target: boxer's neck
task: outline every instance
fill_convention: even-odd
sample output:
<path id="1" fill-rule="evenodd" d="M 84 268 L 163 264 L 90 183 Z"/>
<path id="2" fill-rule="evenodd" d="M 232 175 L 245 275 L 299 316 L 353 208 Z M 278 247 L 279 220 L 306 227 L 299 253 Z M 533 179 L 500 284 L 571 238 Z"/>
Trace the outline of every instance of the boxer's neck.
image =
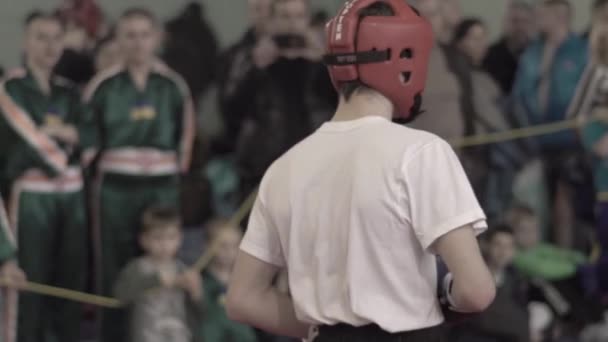
<path id="1" fill-rule="evenodd" d="M 349 100 L 345 100 L 344 97 L 341 97 L 339 106 L 332 120 L 333 121 L 346 121 L 359 119 L 364 117 L 377 116 L 391 120 L 393 112 L 393 105 L 388 99 L 375 91 L 367 89 L 366 90 L 358 91 L 351 96 Z"/>

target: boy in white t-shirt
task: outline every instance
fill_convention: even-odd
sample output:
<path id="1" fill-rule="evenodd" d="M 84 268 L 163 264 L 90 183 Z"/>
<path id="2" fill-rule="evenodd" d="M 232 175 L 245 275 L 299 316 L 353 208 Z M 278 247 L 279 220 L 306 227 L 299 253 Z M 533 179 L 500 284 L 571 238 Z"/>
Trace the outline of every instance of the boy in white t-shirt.
<path id="1" fill-rule="evenodd" d="M 433 40 L 430 25 L 402 0 L 354 0 L 348 2 L 328 26 L 329 54 L 325 59 L 334 83 L 341 96 L 340 104 L 333 119 L 284 155 L 271 166 L 262 181 L 230 283 L 227 299 L 228 314 L 234 319 L 277 334 L 298 337 L 317 335 L 315 341 L 441 341 L 439 327 L 444 320 L 441 305 L 458 312 L 476 312 L 484 310 L 492 301 L 495 293 L 494 281 L 482 258 L 475 236 L 486 228 L 485 218 L 456 155 L 446 142 L 431 134 L 407 128 L 390 121 L 410 121 L 419 113 L 430 51 Z M 283 267 L 288 270 L 291 298 L 271 286 L 276 275 Z M 436 253 L 444 260 L 450 273 L 438 280 L 436 267 Z M 441 297 L 435 296 L 438 281 L 441 285 Z"/>

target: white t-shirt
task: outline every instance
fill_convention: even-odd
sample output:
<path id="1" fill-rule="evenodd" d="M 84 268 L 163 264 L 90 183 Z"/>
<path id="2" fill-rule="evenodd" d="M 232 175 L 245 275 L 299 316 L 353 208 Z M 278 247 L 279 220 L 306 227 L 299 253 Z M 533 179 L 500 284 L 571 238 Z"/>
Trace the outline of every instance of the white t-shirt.
<path id="1" fill-rule="evenodd" d="M 435 135 L 394 124 L 378 116 L 370 116 L 358 120 L 326 123 L 316 132 L 290 150 L 271 166 L 264 177 L 250 218 L 248 230 L 241 246 L 243 251 L 263 261 L 288 269 L 290 288 L 298 320 L 316 325 L 344 323 L 357 326 L 375 323 L 390 332 L 409 331 L 439 325 L 443 319 L 436 295 L 436 258 L 430 247 L 437 238 L 456 228 L 471 224 L 480 232 L 486 228 L 485 217 L 458 159 L 450 146 Z"/>

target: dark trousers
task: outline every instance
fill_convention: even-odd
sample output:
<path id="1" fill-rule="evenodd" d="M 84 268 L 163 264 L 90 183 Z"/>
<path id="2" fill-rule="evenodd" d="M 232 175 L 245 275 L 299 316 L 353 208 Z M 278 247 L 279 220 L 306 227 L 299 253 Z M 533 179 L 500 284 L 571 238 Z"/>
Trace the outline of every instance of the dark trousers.
<path id="1" fill-rule="evenodd" d="M 600 250 L 600 254 L 594 265 L 588 265 L 581 267 L 581 272 L 584 290 L 588 295 L 601 297 L 600 303 L 605 306 L 608 306 L 608 202 L 601 201 L 597 204 L 596 211 L 596 238 L 599 244 Z"/>
<path id="2" fill-rule="evenodd" d="M 177 176 L 169 176 L 153 177 L 106 174 L 99 184 L 98 194 L 95 200 L 98 206 L 94 215 L 95 225 L 96 262 L 97 266 L 99 291 L 106 296 L 112 296 L 114 284 L 122 268 L 131 260 L 140 254 L 137 241 L 137 233 L 140 225 L 142 213 L 151 206 L 158 205 L 169 205 L 179 207 L 179 182 Z M 102 342 L 118 342 L 127 341 L 128 320 L 126 311 L 121 309 L 104 309 L 101 316 Z"/>
<path id="3" fill-rule="evenodd" d="M 597 272 L 599 284 L 599 289 L 602 294 L 608 294 L 608 202 L 602 202 L 598 204 L 597 229 L 597 236 L 601 249 L 601 254 L 597 266 Z"/>
<path id="4" fill-rule="evenodd" d="M 319 328 L 319 335 L 313 342 L 449 342 L 443 336 L 443 329 L 440 327 L 435 327 L 414 331 L 395 333 L 390 333 L 383 330 L 378 325 L 370 325 L 359 327 L 355 327 L 343 324 L 332 326 L 323 326 Z"/>

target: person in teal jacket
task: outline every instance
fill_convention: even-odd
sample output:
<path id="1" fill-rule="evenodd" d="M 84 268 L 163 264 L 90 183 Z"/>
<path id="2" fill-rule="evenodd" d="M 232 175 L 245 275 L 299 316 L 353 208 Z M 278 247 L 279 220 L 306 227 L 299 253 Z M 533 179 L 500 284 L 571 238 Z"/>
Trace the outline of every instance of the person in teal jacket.
<path id="1" fill-rule="evenodd" d="M 541 31 L 541 37 L 532 43 L 522 55 L 512 95 L 514 115 L 522 126 L 542 125 L 556 123 L 566 119 L 569 107 L 575 94 L 577 84 L 584 72 L 588 58 L 587 42 L 571 31 L 573 11 L 568 0 L 544 0 L 538 20 Z M 573 217 L 592 216 L 588 208 L 592 207 L 585 196 L 591 185 L 591 180 L 581 176 L 586 174 L 584 167 L 585 163 L 575 130 L 571 129 L 528 139 L 531 152 L 541 154 L 545 168 L 544 175 L 555 217 L 553 234 L 560 245 L 571 244 L 572 230 L 574 223 Z"/>
<path id="2" fill-rule="evenodd" d="M 527 48 L 521 58 L 512 94 L 512 98 L 519 118 L 524 125 L 534 125 L 550 123 L 565 120 L 569 105 L 575 93 L 578 82 L 584 72 L 588 59 L 588 53 L 587 42 L 571 31 L 571 23 L 572 11 L 569 2 L 562 0 L 545 1 L 539 18 L 542 35 Z M 567 131 L 558 133 L 540 136 L 536 141 L 542 152 L 564 149 L 573 149 L 576 145 L 576 136 L 574 131 Z"/>

